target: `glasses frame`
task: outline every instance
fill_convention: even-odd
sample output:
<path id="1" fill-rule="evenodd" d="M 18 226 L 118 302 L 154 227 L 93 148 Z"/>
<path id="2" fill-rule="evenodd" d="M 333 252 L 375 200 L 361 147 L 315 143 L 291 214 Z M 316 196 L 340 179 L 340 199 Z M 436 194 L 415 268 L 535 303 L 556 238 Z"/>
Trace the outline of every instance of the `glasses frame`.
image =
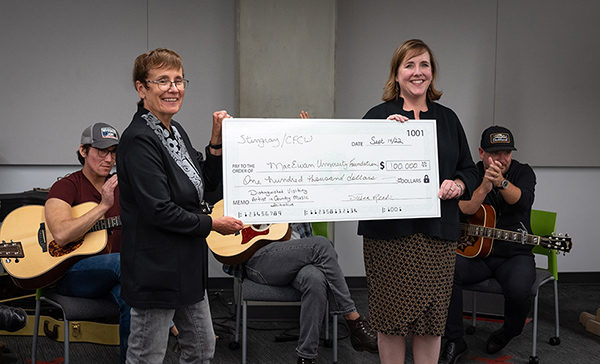
<path id="1" fill-rule="evenodd" d="M 162 91 L 167 91 L 171 89 L 174 86 L 176 90 L 182 91 L 186 89 L 189 84 L 189 80 L 185 79 L 181 79 L 181 80 L 172 81 L 168 80 L 146 80 L 147 83 L 152 83 L 156 84 L 158 88 Z M 177 82 L 182 84 L 182 88 L 181 89 L 177 86 Z M 168 86 L 165 88 L 167 84 L 168 82 Z"/>
<path id="2" fill-rule="evenodd" d="M 96 149 L 99 156 L 99 157 L 104 158 L 110 153 L 112 158 L 115 159 L 116 157 L 117 150 L 115 149 L 112 151 L 111 152 L 108 148 L 104 149 L 101 149 L 93 147 L 92 148 Z"/>

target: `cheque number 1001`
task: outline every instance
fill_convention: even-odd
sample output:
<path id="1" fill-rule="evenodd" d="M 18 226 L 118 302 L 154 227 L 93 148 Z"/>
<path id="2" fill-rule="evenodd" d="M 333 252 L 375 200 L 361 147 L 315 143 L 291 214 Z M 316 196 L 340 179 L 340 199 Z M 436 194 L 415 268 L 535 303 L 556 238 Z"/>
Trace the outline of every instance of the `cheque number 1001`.
<path id="1" fill-rule="evenodd" d="M 407 130 L 408 137 L 419 137 L 424 136 L 424 130 L 415 129 L 411 129 Z"/>

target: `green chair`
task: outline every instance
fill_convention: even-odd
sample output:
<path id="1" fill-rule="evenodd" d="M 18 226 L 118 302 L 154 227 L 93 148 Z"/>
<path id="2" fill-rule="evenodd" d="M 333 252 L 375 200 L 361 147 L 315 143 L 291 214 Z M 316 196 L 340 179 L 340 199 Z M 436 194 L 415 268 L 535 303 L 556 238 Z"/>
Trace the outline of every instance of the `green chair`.
<path id="1" fill-rule="evenodd" d="M 531 250 L 538 255 L 545 255 L 547 258 L 547 268 L 538 268 L 537 276 L 551 274 L 551 277 L 546 277 L 540 282 L 538 287 L 549 281 L 553 281 L 554 289 L 555 328 L 555 336 L 548 339 L 551 345 L 560 345 L 559 326 L 558 282 L 558 271 L 557 256 L 559 252 L 537 245 Z M 553 235 L 555 232 L 557 213 L 553 212 L 538 210 L 532 210 L 531 217 L 531 226 L 533 235 L 546 236 Z M 538 357 L 536 356 L 538 304 L 538 297 L 537 290 L 534 301 L 533 341 L 533 346 L 532 355 L 530 358 L 530 363 L 538 363 Z"/>
<path id="2" fill-rule="evenodd" d="M 560 345 L 559 328 L 558 284 L 557 252 L 538 245 L 533 247 L 533 252 L 538 256 L 546 256 L 547 260 L 547 268 L 536 267 L 536 279 L 532 287 L 532 293 L 534 297 L 533 331 L 532 346 L 532 353 L 529 359 L 529 364 L 536 364 L 540 362 L 537 353 L 538 300 L 539 287 L 552 280 L 554 284 L 555 328 L 555 335 L 548 340 L 551 345 Z M 532 234 L 540 236 L 547 236 L 552 235 L 555 231 L 556 219 L 557 213 L 538 210 L 532 210 L 531 217 L 531 222 Z M 473 292 L 472 299 L 472 326 L 466 329 L 468 334 L 472 334 L 475 332 L 476 320 L 476 293 L 479 292 L 487 293 L 502 294 L 502 290 L 500 284 L 493 278 L 472 285 L 464 286 L 462 290 L 468 290 Z"/>
<path id="3" fill-rule="evenodd" d="M 538 210 L 532 210 L 531 215 L 531 226 L 533 235 L 545 236 L 549 236 L 555 233 L 555 229 L 557 213 L 553 212 Z M 539 245 L 534 247 L 532 251 L 536 254 L 545 255 L 548 257 L 548 266 L 546 269 L 551 272 L 556 282 L 558 281 L 557 255 L 559 251 L 550 250 Z"/>
<path id="4" fill-rule="evenodd" d="M 312 223 L 311 223 L 313 231 L 313 235 L 316 236 L 323 236 L 329 239 L 329 240 L 333 241 L 333 223 L 325 222 L 314 222 Z"/>

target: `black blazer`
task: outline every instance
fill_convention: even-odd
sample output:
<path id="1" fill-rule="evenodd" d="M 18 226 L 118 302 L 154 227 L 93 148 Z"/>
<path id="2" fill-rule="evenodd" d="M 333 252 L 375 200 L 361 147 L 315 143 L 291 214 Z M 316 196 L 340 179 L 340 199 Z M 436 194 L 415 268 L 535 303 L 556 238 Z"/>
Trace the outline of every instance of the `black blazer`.
<path id="1" fill-rule="evenodd" d="M 212 221 L 210 216 L 202 214 L 198 194 L 193 184 L 171 157 L 166 149 L 142 116 L 150 112 L 141 106 L 129 126 L 122 134 L 117 153 L 117 168 L 120 189 L 121 215 L 123 226 L 121 256 L 121 296 L 130 306 L 140 308 L 178 308 L 203 300 L 208 278 L 207 261 L 208 251 L 205 239 L 211 231 Z M 210 190 L 218 186 L 222 178 L 222 158 L 211 155 L 206 148 L 207 159 L 194 149 L 182 126 L 177 122 L 171 121 L 180 133 L 197 169 L 201 171 L 205 188 Z"/>

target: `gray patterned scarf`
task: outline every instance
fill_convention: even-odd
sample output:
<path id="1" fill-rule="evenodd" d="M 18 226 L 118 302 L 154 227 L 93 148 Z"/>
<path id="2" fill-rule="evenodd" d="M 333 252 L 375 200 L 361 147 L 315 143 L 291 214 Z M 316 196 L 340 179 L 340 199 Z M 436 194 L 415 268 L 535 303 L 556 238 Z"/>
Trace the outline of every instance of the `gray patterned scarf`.
<path id="1" fill-rule="evenodd" d="M 194 165 L 185 145 L 176 127 L 172 124 L 171 127 L 173 134 L 172 136 L 167 128 L 153 114 L 149 113 L 140 116 L 146 120 L 148 126 L 153 130 L 169 153 L 169 154 L 190 180 L 197 190 L 199 201 L 203 202 L 203 195 L 204 189 L 202 179 L 198 170 Z"/>

